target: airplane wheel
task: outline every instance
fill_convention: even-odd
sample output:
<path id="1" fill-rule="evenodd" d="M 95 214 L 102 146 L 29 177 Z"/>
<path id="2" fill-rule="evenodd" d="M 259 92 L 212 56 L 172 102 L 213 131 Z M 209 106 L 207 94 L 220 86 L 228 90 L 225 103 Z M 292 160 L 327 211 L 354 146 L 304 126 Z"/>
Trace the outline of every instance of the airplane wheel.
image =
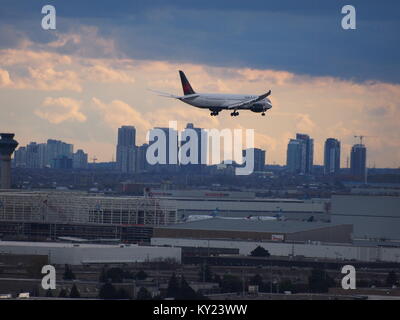
<path id="1" fill-rule="evenodd" d="M 265 113 L 262 113 L 262 116 L 265 116 Z"/>
<path id="2" fill-rule="evenodd" d="M 235 116 L 235 113 L 233 112 L 229 115 L 234 116 Z"/>
<path id="3" fill-rule="evenodd" d="M 235 114 L 233 115 L 238 116 L 239 114 L 239 112 L 235 112 Z"/>

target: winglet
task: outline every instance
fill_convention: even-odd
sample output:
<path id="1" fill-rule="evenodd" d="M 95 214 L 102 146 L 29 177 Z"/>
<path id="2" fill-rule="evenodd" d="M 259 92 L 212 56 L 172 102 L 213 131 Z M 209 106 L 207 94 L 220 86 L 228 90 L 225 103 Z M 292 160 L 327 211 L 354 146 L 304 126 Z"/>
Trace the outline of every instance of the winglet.
<path id="1" fill-rule="evenodd" d="M 179 72 L 183 89 L 183 91 L 184 95 L 195 94 L 195 92 L 192 88 L 190 84 L 183 71 L 179 70 Z"/>

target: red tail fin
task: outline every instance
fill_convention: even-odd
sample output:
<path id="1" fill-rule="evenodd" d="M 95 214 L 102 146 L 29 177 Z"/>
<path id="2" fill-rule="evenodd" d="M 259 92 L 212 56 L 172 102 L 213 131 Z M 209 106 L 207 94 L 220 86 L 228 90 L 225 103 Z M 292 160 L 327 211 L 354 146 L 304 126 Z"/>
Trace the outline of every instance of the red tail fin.
<path id="1" fill-rule="evenodd" d="M 190 84 L 183 71 L 179 71 L 180 76 L 183 89 L 183 91 L 184 95 L 195 94 L 195 92 L 192 88 Z"/>

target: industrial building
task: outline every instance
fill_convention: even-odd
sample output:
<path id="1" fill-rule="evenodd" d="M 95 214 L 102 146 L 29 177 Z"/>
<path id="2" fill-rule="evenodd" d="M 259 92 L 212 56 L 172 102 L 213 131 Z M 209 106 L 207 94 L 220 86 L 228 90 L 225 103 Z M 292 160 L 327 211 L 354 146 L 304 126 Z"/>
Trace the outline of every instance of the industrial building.
<path id="1" fill-rule="evenodd" d="M 273 216 L 279 213 L 285 216 L 286 219 L 295 220 L 306 220 L 313 217 L 313 220 L 329 221 L 329 199 L 285 199 L 257 198 L 255 192 L 226 191 L 204 190 L 168 190 L 152 189 L 149 194 L 150 196 L 162 199 L 170 206 L 176 207 L 179 219 L 182 220 L 190 215 L 206 214 L 207 215 L 218 210 L 218 215 L 225 217 L 245 217 L 249 215 L 254 215 Z"/>
<path id="2" fill-rule="evenodd" d="M 19 236 L 25 238 L 39 240 L 55 239 L 67 236 L 90 239 L 103 238 L 119 239 L 124 242 L 130 242 L 149 241 L 152 233 L 152 227 L 160 225 L 172 224 L 177 222 L 177 213 L 176 208 L 156 198 L 133 197 L 117 197 L 99 196 L 82 193 L 45 191 L 39 192 L 7 191 L 0 193 L 0 235 L 7 238 Z"/>
<path id="3" fill-rule="evenodd" d="M 333 195 L 331 200 L 332 204 L 332 209 L 331 216 L 332 222 L 342 224 L 352 224 L 354 229 L 353 234 L 353 239 L 364 240 L 384 241 L 393 240 L 400 240 L 400 196 L 370 195 L 353 195 Z"/>
<path id="4" fill-rule="evenodd" d="M 291 257 L 299 259 L 305 258 L 322 259 L 351 260 L 369 262 L 381 261 L 382 262 L 400 262 L 400 247 L 357 246 L 349 244 L 325 244 L 317 242 L 303 243 L 294 243 L 254 241 L 224 240 L 169 238 L 161 238 L 155 237 L 151 239 L 151 245 L 179 247 L 221 248 L 239 249 L 239 254 L 248 256 L 256 247 L 260 246 L 268 250 L 271 255 Z"/>
<path id="5" fill-rule="evenodd" d="M 334 243 L 351 243 L 352 226 L 351 225 L 316 222 L 290 221 L 272 221 L 237 219 L 224 219 L 216 217 L 205 220 L 194 221 L 172 225 L 155 227 L 153 233 L 153 237 L 166 238 L 181 238 L 204 239 L 228 239 L 239 240 L 262 241 L 294 241 L 298 242 L 319 241 Z"/>
<path id="6" fill-rule="evenodd" d="M 168 247 L 140 246 L 132 244 L 116 245 L 82 244 L 46 242 L 29 242 L 7 241 L 0 241 L 0 254 L 36 255 L 47 256 L 50 264 L 66 264 L 75 265 L 95 263 L 100 263 L 104 264 L 111 263 L 128 263 L 152 261 L 159 261 L 167 259 L 173 259 L 179 263 L 181 262 L 181 249 Z"/>

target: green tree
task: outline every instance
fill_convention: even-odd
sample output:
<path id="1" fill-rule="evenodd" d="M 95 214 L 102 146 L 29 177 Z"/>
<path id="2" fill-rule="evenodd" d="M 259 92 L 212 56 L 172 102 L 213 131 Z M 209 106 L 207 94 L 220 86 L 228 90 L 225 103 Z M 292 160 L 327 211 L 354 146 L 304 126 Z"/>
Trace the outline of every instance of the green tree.
<path id="1" fill-rule="evenodd" d="M 124 276 L 124 271 L 120 268 L 111 268 L 106 272 L 107 278 L 108 279 L 109 279 L 114 283 L 119 283 L 123 282 Z"/>
<path id="2" fill-rule="evenodd" d="M 335 284 L 334 280 L 330 277 L 326 271 L 321 269 L 313 269 L 308 279 L 309 290 L 312 292 L 319 293 L 323 293 L 328 292 L 329 288 L 334 286 Z"/>
<path id="3" fill-rule="evenodd" d="M 252 251 L 251 251 L 250 255 L 254 257 L 269 257 L 270 255 L 269 251 L 264 248 L 260 246 L 258 246 Z"/>
<path id="4" fill-rule="evenodd" d="M 137 280 L 145 280 L 148 276 L 148 274 L 142 270 L 140 270 L 140 271 L 136 273 L 135 278 Z"/>
<path id="5" fill-rule="evenodd" d="M 175 298 L 179 293 L 180 285 L 178 279 L 175 274 L 176 273 L 173 273 L 169 281 L 167 289 L 167 294 L 166 292 L 167 297 L 171 297 Z"/>
<path id="6" fill-rule="evenodd" d="M 65 280 L 73 280 L 75 279 L 75 275 L 72 271 L 69 265 L 67 264 L 65 264 L 65 268 L 63 276 L 64 281 Z"/>
<path id="7" fill-rule="evenodd" d="M 117 295 L 118 299 L 125 299 L 123 300 L 131 299 L 131 297 L 127 291 L 123 288 L 119 288 L 117 292 Z"/>
<path id="8" fill-rule="evenodd" d="M 58 297 L 62 298 L 66 298 L 68 294 L 67 293 L 66 288 L 65 290 L 64 288 L 60 290 Z"/>
<path id="9" fill-rule="evenodd" d="M 198 273 L 199 279 L 199 281 L 206 282 L 212 282 L 214 277 L 209 265 L 207 264 L 202 264 L 200 268 L 199 275 Z"/>
<path id="10" fill-rule="evenodd" d="M 193 289 L 187 282 L 183 276 L 181 278 L 179 291 L 177 297 L 176 295 L 176 299 L 181 300 L 195 300 L 197 299 L 197 295 L 195 291 Z"/>
<path id="11" fill-rule="evenodd" d="M 259 288 L 260 289 L 262 288 L 264 283 L 263 284 L 263 279 L 261 275 L 257 274 L 255 275 L 254 276 L 250 278 L 249 283 L 251 285 L 257 285 Z"/>
<path id="12" fill-rule="evenodd" d="M 108 300 L 113 299 L 117 299 L 118 297 L 117 291 L 113 285 L 109 282 L 106 282 L 100 289 L 99 294 L 99 298 L 102 299 L 106 299 Z"/>
<path id="13" fill-rule="evenodd" d="M 137 298 L 135 299 L 140 300 L 151 300 L 152 298 L 151 294 L 146 288 L 142 287 L 141 287 L 137 294 Z"/>
<path id="14" fill-rule="evenodd" d="M 236 276 L 232 275 L 224 275 L 221 281 L 220 287 L 221 285 L 221 291 L 226 293 L 231 292 L 241 292 L 242 290 L 242 282 L 240 278 Z"/>
<path id="15" fill-rule="evenodd" d="M 76 284 L 73 284 L 69 297 L 72 298 L 80 298 L 80 294 L 78 288 L 77 290 Z"/>
<path id="16" fill-rule="evenodd" d="M 395 271 L 390 271 L 387 276 L 386 279 L 385 283 L 387 287 L 392 287 L 393 285 L 397 285 L 398 281 L 397 275 L 396 275 Z"/>
<path id="17" fill-rule="evenodd" d="M 104 283 L 106 283 L 108 279 L 107 278 L 107 271 L 106 267 L 103 267 L 100 274 L 99 278 L 99 282 Z"/>

